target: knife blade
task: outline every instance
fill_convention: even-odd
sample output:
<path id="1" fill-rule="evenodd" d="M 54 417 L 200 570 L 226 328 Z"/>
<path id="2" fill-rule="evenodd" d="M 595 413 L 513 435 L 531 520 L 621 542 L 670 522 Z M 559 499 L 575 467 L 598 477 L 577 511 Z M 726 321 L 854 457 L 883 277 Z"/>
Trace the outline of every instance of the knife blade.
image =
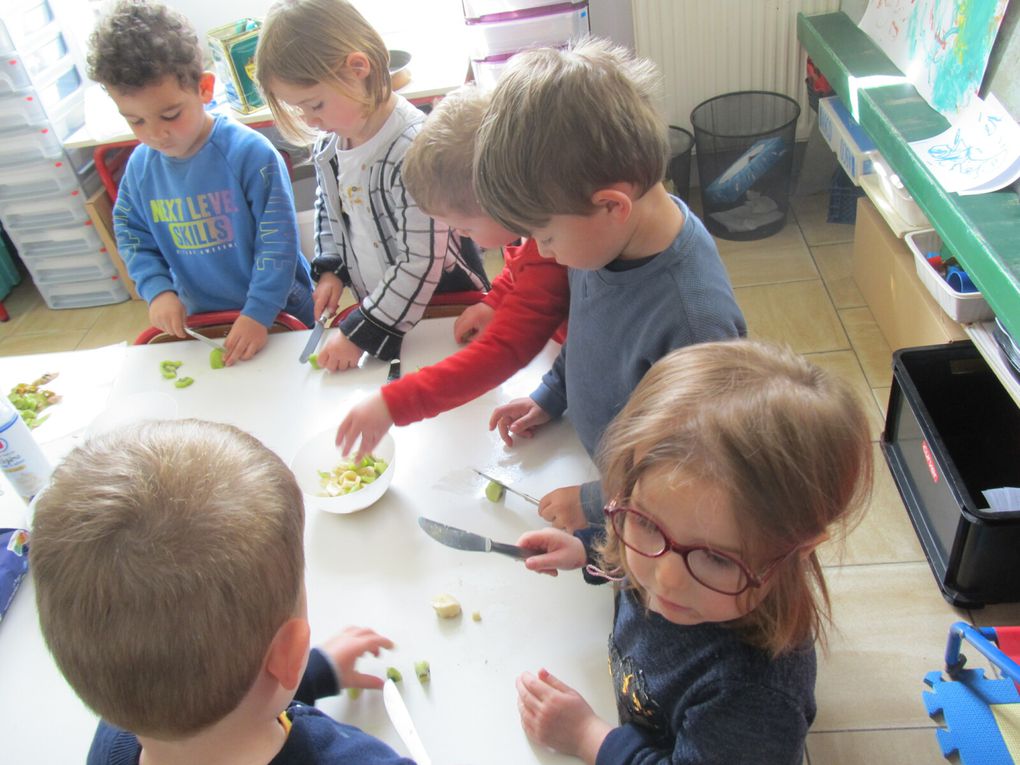
<path id="1" fill-rule="evenodd" d="M 225 352 L 225 348 L 223 344 L 194 330 L 189 327 L 185 327 L 185 332 L 191 337 L 210 346 L 210 347 L 218 349 Z"/>
<path id="2" fill-rule="evenodd" d="M 311 355 L 315 352 L 317 348 L 325 329 L 325 323 L 331 317 L 331 313 L 327 308 L 315 323 L 310 336 L 299 358 L 299 363 L 306 363 Z"/>
<path id="3" fill-rule="evenodd" d="M 446 525 L 419 515 L 418 520 L 419 526 L 434 539 L 447 546 L 465 551 L 494 552 L 522 560 L 537 554 L 537 551 L 528 549 L 514 545 L 496 542 L 488 538 L 478 534 Z"/>
<path id="4" fill-rule="evenodd" d="M 418 765 L 431 765 L 431 761 L 418 734 L 408 710 L 393 680 L 388 678 L 383 685 L 383 698 L 386 711 L 397 733 Z"/>
<path id="5" fill-rule="evenodd" d="M 476 468 L 471 469 L 480 476 L 488 480 L 501 486 L 504 490 L 514 494 L 537 506 L 540 506 L 540 500 L 522 491 L 516 489 L 504 482 Z"/>

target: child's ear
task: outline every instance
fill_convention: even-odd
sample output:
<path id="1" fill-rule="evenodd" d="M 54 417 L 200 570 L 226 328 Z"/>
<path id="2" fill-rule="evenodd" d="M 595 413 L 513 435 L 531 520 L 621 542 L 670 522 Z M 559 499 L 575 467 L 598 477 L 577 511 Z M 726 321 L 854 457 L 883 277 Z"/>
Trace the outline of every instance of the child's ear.
<path id="1" fill-rule="evenodd" d="M 591 202 L 597 209 L 606 211 L 615 220 L 622 223 L 629 219 L 633 206 L 633 200 L 629 192 L 631 188 L 626 184 L 616 184 L 596 190 L 591 197 Z"/>
<path id="2" fill-rule="evenodd" d="M 797 548 L 797 553 L 802 560 L 808 558 L 816 549 L 820 545 L 829 539 L 830 537 L 828 532 L 823 531 L 812 539 L 806 542 Z"/>
<path id="3" fill-rule="evenodd" d="M 358 79 L 366 79 L 371 72 L 371 63 L 366 55 L 358 50 L 349 54 L 345 62 L 345 67 Z"/>
<path id="4" fill-rule="evenodd" d="M 274 637 L 266 656 L 265 667 L 268 674 L 279 682 L 282 687 L 289 691 L 296 689 L 302 676 L 307 658 L 310 642 L 310 626 L 305 618 L 291 618 L 281 626 Z"/>
<path id="5" fill-rule="evenodd" d="M 213 98 L 215 83 L 215 74 L 210 71 L 204 71 L 200 77 L 199 84 L 199 94 L 203 104 L 209 104 Z"/>

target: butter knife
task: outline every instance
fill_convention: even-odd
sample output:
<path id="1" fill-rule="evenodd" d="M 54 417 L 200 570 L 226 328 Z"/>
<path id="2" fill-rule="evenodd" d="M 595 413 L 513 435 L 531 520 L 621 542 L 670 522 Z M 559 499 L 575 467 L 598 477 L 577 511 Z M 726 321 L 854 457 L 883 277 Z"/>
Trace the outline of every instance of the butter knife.
<path id="1" fill-rule="evenodd" d="M 497 542 L 481 535 L 434 521 L 423 516 L 418 516 L 418 525 L 434 539 L 447 546 L 464 551 L 495 552 L 522 560 L 537 554 L 539 552 L 514 545 Z"/>
<path id="2" fill-rule="evenodd" d="M 496 478 L 475 468 L 471 469 L 480 476 L 500 486 L 506 491 L 514 494 L 537 506 L 540 506 L 540 500 L 526 493 L 516 489 L 510 486 L 503 481 Z"/>
<path id="3" fill-rule="evenodd" d="M 413 721 L 396 685 L 392 679 L 386 679 L 383 688 L 383 698 L 386 711 L 397 733 L 418 765 L 431 765 L 431 760 L 425 749 L 414 725 Z"/>
<path id="4" fill-rule="evenodd" d="M 306 363 L 310 357 L 317 349 L 325 328 L 325 324 L 332 314 L 327 308 L 322 314 L 318 320 L 316 321 L 309 338 L 299 358 L 299 363 Z"/>
<path id="5" fill-rule="evenodd" d="M 185 332 L 191 337 L 211 347 L 225 352 L 225 348 L 223 344 L 194 330 L 189 327 L 185 327 Z"/>

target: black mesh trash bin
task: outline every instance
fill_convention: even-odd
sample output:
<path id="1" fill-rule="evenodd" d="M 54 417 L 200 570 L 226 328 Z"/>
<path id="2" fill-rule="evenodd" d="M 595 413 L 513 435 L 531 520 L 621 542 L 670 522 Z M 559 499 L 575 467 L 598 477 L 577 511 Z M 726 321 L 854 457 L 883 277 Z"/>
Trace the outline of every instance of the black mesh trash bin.
<path id="1" fill-rule="evenodd" d="M 694 137 L 688 130 L 675 126 L 669 126 L 670 158 L 667 169 L 667 178 L 673 186 L 672 190 L 674 194 L 682 199 L 685 203 L 689 203 L 691 165 L 691 156 L 694 143 Z"/>
<path id="2" fill-rule="evenodd" d="M 704 221 L 710 232 L 721 238 L 733 240 L 752 240 L 767 237 L 779 231 L 785 225 L 791 187 L 796 124 L 801 110 L 796 101 L 781 94 L 761 91 L 742 91 L 718 96 L 700 103 L 690 114 L 694 130 Z"/>

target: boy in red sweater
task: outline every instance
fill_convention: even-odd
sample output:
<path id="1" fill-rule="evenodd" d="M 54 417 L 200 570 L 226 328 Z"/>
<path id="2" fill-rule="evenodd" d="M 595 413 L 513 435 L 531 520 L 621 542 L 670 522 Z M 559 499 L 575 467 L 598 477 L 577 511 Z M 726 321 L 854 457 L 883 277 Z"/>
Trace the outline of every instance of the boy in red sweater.
<path id="1" fill-rule="evenodd" d="M 465 86 L 447 95 L 436 105 L 405 156 L 402 171 L 405 187 L 425 212 L 485 248 L 503 247 L 505 266 L 483 301 L 466 309 L 454 323 L 455 339 L 468 345 L 445 360 L 389 383 L 353 407 L 338 427 L 336 443 L 346 455 L 357 445 L 357 458 L 369 453 L 392 425 L 407 425 L 462 405 L 499 385 L 532 360 L 552 336 L 562 343 L 569 303 L 566 269 L 553 260 L 542 258 L 532 239 L 510 247 L 519 237 L 482 212 L 473 192 L 472 175 L 475 136 L 489 102 L 489 95 L 474 86 Z"/>

